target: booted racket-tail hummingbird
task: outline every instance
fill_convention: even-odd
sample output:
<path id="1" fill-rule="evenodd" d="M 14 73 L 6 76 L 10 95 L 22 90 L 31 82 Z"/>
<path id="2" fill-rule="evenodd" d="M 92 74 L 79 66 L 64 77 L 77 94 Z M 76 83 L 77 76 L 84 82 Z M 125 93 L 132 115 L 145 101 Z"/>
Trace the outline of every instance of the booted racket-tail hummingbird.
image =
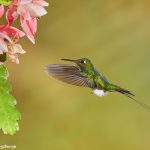
<path id="1" fill-rule="evenodd" d="M 66 83 L 78 86 L 87 87 L 92 89 L 92 92 L 98 96 L 103 96 L 110 92 L 118 92 L 130 98 L 149 111 L 150 111 L 150 107 L 142 102 L 143 101 L 139 101 L 133 97 L 135 96 L 135 95 L 129 91 L 114 84 L 109 81 L 108 80 L 102 73 L 97 70 L 89 59 L 85 58 L 82 58 L 80 59 L 73 60 L 69 59 L 60 59 L 62 60 L 71 62 L 75 63 L 75 65 L 63 64 L 50 64 L 45 67 L 47 73 L 51 76 L 57 79 Z"/>

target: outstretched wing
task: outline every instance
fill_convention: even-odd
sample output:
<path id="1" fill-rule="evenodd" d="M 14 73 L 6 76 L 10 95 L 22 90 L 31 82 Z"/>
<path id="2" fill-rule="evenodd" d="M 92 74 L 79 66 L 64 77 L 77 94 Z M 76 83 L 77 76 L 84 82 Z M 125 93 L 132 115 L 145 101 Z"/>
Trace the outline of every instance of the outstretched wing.
<path id="1" fill-rule="evenodd" d="M 80 74 L 80 70 L 75 66 L 71 65 L 67 65 L 53 64 L 49 64 L 51 65 L 46 65 L 46 72 L 51 76 L 66 83 L 78 86 L 89 87 L 89 88 L 93 88 L 95 87 L 95 83 L 93 82 L 89 82 L 88 79 L 84 76 Z"/>

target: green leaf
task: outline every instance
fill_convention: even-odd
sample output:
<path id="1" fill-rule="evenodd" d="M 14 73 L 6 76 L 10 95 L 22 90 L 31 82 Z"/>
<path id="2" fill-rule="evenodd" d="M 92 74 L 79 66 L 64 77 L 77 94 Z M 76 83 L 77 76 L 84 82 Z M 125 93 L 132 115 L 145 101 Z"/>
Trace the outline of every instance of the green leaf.
<path id="1" fill-rule="evenodd" d="M 0 4 L 3 5 L 7 6 L 13 1 L 11 0 L 0 0 Z"/>
<path id="2" fill-rule="evenodd" d="M 7 68 L 3 65 L 0 65 L 0 78 L 5 78 L 6 80 L 9 75 Z"/>
<path id="3" fill-rule="evenodd" d="M 16 103 L 16 99 L 9 93 L 11 90 L 11 86 L 7 80 L 7 79 L 9 75 L 8 71 L 4 65 L 0 65 L 0 129 L 2 129 L 4 133 L 5 134 L 9 134 L 13 135 L 15 132 L 19 130 L 18 122 L 17 121 L 21 119 L 21 116 L 19 112 L 15 107 Z"/>

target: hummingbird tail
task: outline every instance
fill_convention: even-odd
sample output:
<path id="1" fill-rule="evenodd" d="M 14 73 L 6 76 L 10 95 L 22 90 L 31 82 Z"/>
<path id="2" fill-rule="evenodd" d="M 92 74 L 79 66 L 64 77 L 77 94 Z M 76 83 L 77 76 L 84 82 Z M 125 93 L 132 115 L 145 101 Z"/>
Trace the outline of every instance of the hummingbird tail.
<path id="1" fill-rule="evenodd" d="M 119 87 L 115 85 L 112 85 L 115 87 L 115 91 L 116 91 L 128 97 L 133 100 L 138 104 L 150 112 L 150 106 L 147 105 L 141 101 L 138 100 L 134 98 L 135 95 L 129 91 Z"/>
<path id="2" fill-rule="evenodd" d="M 134 94 L 127 90 L 119 87 L 117 86 L 115 86 L 115 91 L 116 91 L 127 96 L 136 96 Z"/>

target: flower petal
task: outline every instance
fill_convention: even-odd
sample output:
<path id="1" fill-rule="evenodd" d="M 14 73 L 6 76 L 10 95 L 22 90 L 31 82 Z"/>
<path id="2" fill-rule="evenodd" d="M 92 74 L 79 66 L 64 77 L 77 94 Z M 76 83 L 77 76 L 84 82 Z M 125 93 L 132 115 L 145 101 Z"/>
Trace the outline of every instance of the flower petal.
<path id="1" fill-rule="evenodd" d="M 4 40 L 11 42 L 9 43 L 13 43 L 13 42 L 9 36 L 5 33 L 0 32 L 0 38 L 2 39 L 6 39 Z"/>
<path id="2" fill-rule="evenodd" d="M 20 0 L 19 3 L 19 5 L 23 5 L 28 4 L 32 2 L 32 0 Z"/>
<path id="3" fill-rule="evenodd" d="M 8 32 L 13 32 L 15 36 L 12 38 L 17 38 L 18 39 L 23 37 L 24 35 L 25 37 L 25 33 L 22 31 L 14 27 L 10 26 L 7 30 L 8 34 L 10 33 Z"/>
<path id="4" fill-rule="evenodd" d="M 32 4 L 26 5 L 26 9 L 30 14 L 32 17 L 40 17 L 46 14 L 47 14 L 47 12 L 43 7 L 36 4 L 30 3 Z"/>
<path id="5" fill-rule="evenodd" d="M 18 14 L 16 10 L 16 5 L 13 5 L 13 3 L 11 4 L 10 5 L 7 10 L 6 15 L 6 19 L 9 24 L 11 24 L 18 18 Z"/>
<path id="6" fill-rule="evenodd" d="M 8 52 L 8 48 L 6 42 L 4 42 L 4 40 L 0 38 L 0 51 L 4 52 Z"/>
<path id="7" fill-rule="evenodd" d="M 35 35 L 35 34 L 37 30 L 37 19 L 38 18 L 34 17 L 29 21 L 28 21 L 30 29 L 33 35 Z"/>
<path id="8" fill-rule="evenodd" d="M 43 0 L 33 0 L 33 3 L 37 4 L 41 6 L 45 7 L 49 5 L 50 4 Z"/>
<path id="9" fill-rule="evenodd" d="M 11 46 L 11 54 L 19 54 L 17 53 L 21 54 L 25 54 L 26 53 L 20 44 L 14 44 L 12 45 Z"/>
<path id="10" fill-rule="evenodd" d="M 9 49 L 8 56 L 11 61 L 17 63 L 15 64 L 19 64 L 18 54 L 24 54 L 25 52 L 21 45 L 19 44 L 13 44 L 9 46 Z"/>
<path id="11" fill-rule="evenodd" d="M 4 6 L 2 5 L 0 5 L 0 18 L 3 16 L 4 12 Z"/>
<path id="12" fill-rule="evenodd" d="M 9 59 L 13 62 L 17 64 L 19 64 L 19 62 L 18 55 L 8 55 Z"/>
<path id="13" fill-rule="evenodd" d="M 35 44 L 34 34 L 33 33 L 32 28 L 34 27 L 30 27 L 30 22 L 29 24 L 30 21 L 29 20 L 25 20 L 24 17 L 21 17 L 21 21 L 20 19 L 21 23 L 21 25 L 23 29 L 23 30 L 26 34 L 26 35 L 33 44 Z M 33 30 L 35 30 L 36 27 L 35 26 Z M 31 19 L 31 21 L 32 21 L 32 20 Z"/>
<path id="14" fill-rule="evenodd" d="M 14 27 L 10 26 L 9 26 L 8 22 L 7 24 L 1 25 L 0 26 L 0 36 L 2 39 L 6 39 L 8 41 L 12 44 L 13 42 L 13 40 L 18 40 L 24 36 L 25 36 L 25 33 L 18 29 Z"/>

